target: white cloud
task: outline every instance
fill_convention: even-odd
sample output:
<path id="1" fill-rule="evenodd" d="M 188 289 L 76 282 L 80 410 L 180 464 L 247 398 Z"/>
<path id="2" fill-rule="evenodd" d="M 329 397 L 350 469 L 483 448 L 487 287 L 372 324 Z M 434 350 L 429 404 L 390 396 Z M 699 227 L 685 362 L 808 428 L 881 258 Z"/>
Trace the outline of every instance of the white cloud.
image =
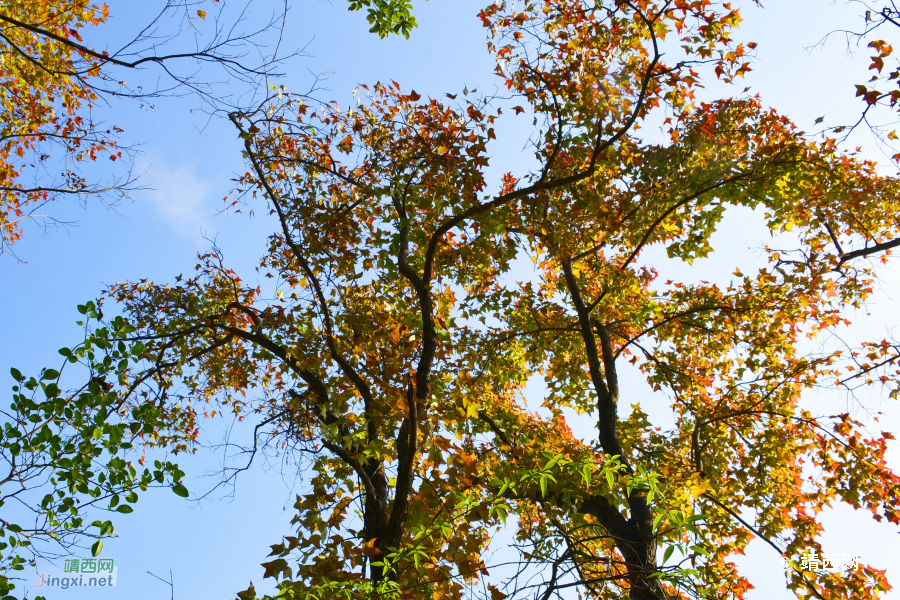
<path id="1" fill-rule="evenodd" d="M 142 183 L 150 188 L 138 197 L 148 201 L 149 207 L 156 217 L 180 234 L 189 237 L 195 237 L 203 230 L 208 229 L 208 225 L 215 213 L 213 187 L 210 181 L 200 175 L 196 165 L 190 163 L 175 167 L 161 160 L 153 160 Z"/>

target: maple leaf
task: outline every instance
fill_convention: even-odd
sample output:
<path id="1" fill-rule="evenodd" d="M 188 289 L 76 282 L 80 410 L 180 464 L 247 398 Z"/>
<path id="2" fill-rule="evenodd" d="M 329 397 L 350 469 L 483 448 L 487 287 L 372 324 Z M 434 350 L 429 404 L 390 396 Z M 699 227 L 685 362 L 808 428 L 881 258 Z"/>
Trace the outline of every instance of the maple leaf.
<path id="1" fill-rule="evenodd" d="M 290 577 L 292 572 L 285 559 L 280 558 L 267 563 L 262 563 L 264 570 L 263 578 L 273 578 L 277 579 L 281 574 L 286 577 Z"/>
<path id="2" fill-rule="evenodd" d="M 255 589 L 251 581 L 249 587 L 244 591 L 237 593 L 238 600 L 256 600 L 256 594 Z"/>
<path id="3" fill-rule="evenodd" d="M 353 145 L 353 139 L 351 135 L 346 135 L 337 146 L 339 150 L 345 153 L 349 153 L 352 149 Z"/>

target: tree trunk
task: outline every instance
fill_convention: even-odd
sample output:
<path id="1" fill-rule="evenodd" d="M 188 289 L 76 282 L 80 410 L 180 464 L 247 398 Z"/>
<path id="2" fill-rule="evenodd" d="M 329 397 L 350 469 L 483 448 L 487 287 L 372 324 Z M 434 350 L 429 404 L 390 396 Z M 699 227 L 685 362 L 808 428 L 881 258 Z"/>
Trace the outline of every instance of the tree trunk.
<path id="1" fill-rule="evenodd" d="M 374 490 L 374 494 L 367 494 L 365 501 L 364 528 L 363 536 L 366 543 L 370 544 L 374 540 L 373 548 L 381 552 L 381 556 L 370 558 L 370 574 L 372 581 L 379 582 L 385 579 L 384 567 L 371 565 L 372 560 L 377 562 L 387 551 L 386 539 L 388 487 L 383 464 L 370 461 L 366 468 Z"/>
<path id="2" fill-rule="evenodd" d="M 650 576 L 657 571 L 656 558 L 656 544 L 654 540 L 633 539 L 627 541 L 617 542 L 617 546 L 625 559 L 630 587 L 629 595 L 632 600 L 667 600 L 672 598 L 663 588 L 659 580 Z"/>

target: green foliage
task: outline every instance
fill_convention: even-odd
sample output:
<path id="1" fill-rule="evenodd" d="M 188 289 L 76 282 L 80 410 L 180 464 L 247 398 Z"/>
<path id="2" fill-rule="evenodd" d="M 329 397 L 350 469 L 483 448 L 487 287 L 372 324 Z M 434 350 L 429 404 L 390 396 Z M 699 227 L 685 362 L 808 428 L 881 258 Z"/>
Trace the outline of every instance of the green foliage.
<path id="1" fill-rule="evenodd" d="M 172 485 L 178 495 L 187 495 L 180 481 L 184 474 L 174 463 L 160 461 L 140 472 L 125 456 L 140 443 L 139 437 L 152 433 L 160 424 L 161 411 L 150 402 L 130 406 L 116 388 L 145 351 L 143 344 L 120 341 L 135 329 L 119 316 L 107 326 L 89 327 L 101 314 L 93 301 L 78 307 L 86 334 L 83 342 L 73 348 L 63 348 L 59 352 L 66 360 L 61 370 L 45 369 L 37 376 L 27 377 L 13 367 L 12 403 L 2 413 L 5 421 L 0 432 L 0 457 L 6 477 L 0 483 L 2 520 L 0 550 L 0 596 L 12 597 L 15 574 L 38 559 L 50 560 L 73 553 L 86 540 L 93 540 L 90 551 L 96 557 L 103 550 L 102 538 L 114 535 L 113 523 L 107 519 L 88 520 L 90 514 L 101 510 L 129 514 L 140 493 L 151 487 Z M 65 366 L 79 365 L 87 369 L 87 383 L 65 392 L 60 388 Z M 23 516 L 19 508 L 13 514 L 5 503 L 14 496 L 31 510 L 25 515 L 28 526 L 14 524 Z"/>
<path id="2" fill-rule="evenodd" d="M 418 27 L 415 18 L 411 13 L 412 3 L 408 0 L 350 0 L 349 11 L 357 11 L 367 7 L 367 20 L 371 25 L 370 32 L 377 33 L 382 40 L 392 34 L 399 34 L 408 39 L 412 29 Z"/>

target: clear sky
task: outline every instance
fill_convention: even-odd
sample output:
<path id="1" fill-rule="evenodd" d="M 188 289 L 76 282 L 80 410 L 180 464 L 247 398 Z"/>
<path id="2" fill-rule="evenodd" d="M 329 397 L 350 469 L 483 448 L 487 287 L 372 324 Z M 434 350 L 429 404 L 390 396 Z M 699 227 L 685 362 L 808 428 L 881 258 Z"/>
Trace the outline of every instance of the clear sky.
<path id="1" fill-rule="evenodd" d="M 112 212 L 93 202 L 85 212 L 76 206 L 56 208 L 82 224 L 44 238 L 32 228 L 15 250 L 26 263 L 0 258 L 1 308 L 5 318 L 0 356 L 0 379 L 13 366 L 30 373 L 59 362 L 57 348 L 78 342 L 76 305 L 97 296 L 104 284 L 146 277 L 163 283 L 192 270 L 197 252 L 209 249 L 207 238 L 215 238 L 230 264 L 246 280 L 252 281 L 272 223 L 263 215 L 218 215 L 235 174 L 242 171 L 240 148 L 230 123 L 220 119 L 208 120 L 190 97 L 158 100 L 152 111 L 128 103 L 99 114 L 124 128 L 128 139 L 141 142 L 145 189 Z M 277 465 L 265 470 L 260 464 L 239 479 L 232 498 L 191 503 L 167 491 L 145 494 L 132 515 L 115 515 L 118 538 L 107 542 L 102 555 L 114 558 L 118 567 L 118 587 L 106 590 L 50 590 L 47 598 L 147 600 L 169 598 L 168 587 L 147 574 L 148 570 L 166 578 L 172 569 L 176 598 L 232 598 L 252 580 L 259 590 L 266 589 L 259 564 L 282 535 L 290 535 L 293 495 L 303 485 Z M 459 92 L 464 86 L 488 88 L 495 85 L 483 29 L 475 15 L 483 3 L 470 0 L 415 1 L 419 26 L 410 39 L 381 40 L 369 33 L 362 13 L 347 13 L 345 0 L 293 0 L 284 45 L 305 48 L 308 55 L 286 64 L 286 86 L 295 91 L 307 91 L 317 75 L 325 75 L 316 96 L 349 104 L 351 90 L 359 83 L 394 80 L 427 96 Z M 828 31 L 861 23 L 857 7 L 821 0 L 769 0 L 765 9 L 746 1 L 741 39 L 759 42 L 758 57 L 745 84 L 805 130 L 823 114 L 829 124 L 849 123 L 861 108 L 852 86 L 865 78 L 866 52 L 850 57 L 840 37 L 809 51 Z M 825 551 L 858 554 L 900 581 L 900 540 L 895 526 L 875 524 L 868 516 L 837 508 L 826 518 Z M 741 562 L 757 589 L 749 597 L 770 600 L 794 597 L 785 591 L 777 554 L 756 541 Z M 877 301 L 854 335 L 877 338 L 896 320 L 900 275 L 896 259 Z M 135 30 L 146 20 L 151 2 L 111 1 L 112 20 L 89 41 L 101 46 Z M 751 214 L 740 214 L 725 221 L 712 243 L 756 247 L 768 241 Z M 201 477 L 221 467 L 221 454 L 201 448 L 196 456 L 180 460 L 192 492 L 202 493 L 214 485 L 215 477 Z M 733 267 L 713 259 L 696 263 L 689 275 L 709 279 L 732 272 Z M 528 162 L 516 143 L 507 142 L 497 168 Z M 210 423 L 204 433 L 206 444 L 218 444 L 229 422 Z M 885 429 L 897 431 L 900 415 L 895 405 L 883 404 Z M 650 398 L 641 404 L 653 418 L 665 419 L 665 405 L 653 406 Z M 706 92 L 710 96 L 735 92 L 714 84 Z M 269 12 L 279 3 L 262 1 L 257 10 Z M 892 447 L 893 466 L 900 467 L 897 446 Z M 856 142 L 871 148 L 871 141 L 860 135 Z M 633 377 L 625 381 L 640 386 Z"/>

